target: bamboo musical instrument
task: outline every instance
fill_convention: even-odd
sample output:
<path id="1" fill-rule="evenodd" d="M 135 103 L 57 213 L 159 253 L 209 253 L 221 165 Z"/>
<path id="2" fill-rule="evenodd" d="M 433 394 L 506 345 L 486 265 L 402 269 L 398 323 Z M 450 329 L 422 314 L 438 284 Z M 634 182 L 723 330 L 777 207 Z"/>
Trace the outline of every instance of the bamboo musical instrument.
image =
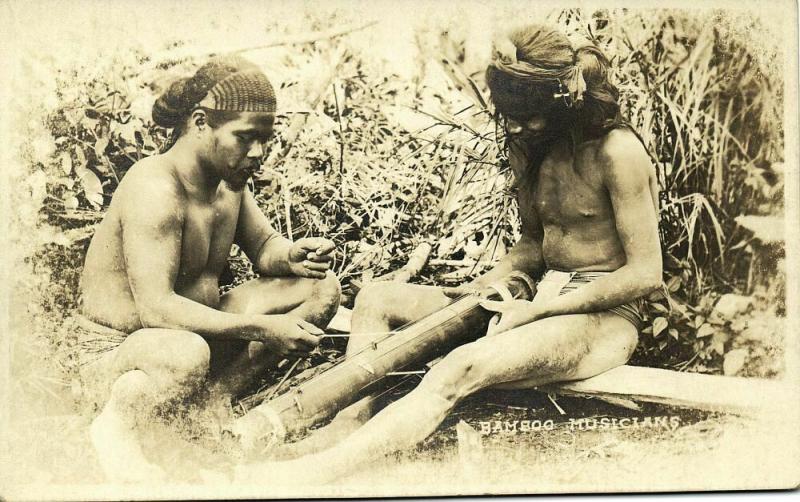
<path id="1" fill-rule="evenodd" d="M 283 441 L 287 435 L 318 424 L 359 399 L 388 386 L 387 374 L 415 369 L 463 344 L 473 341 L 484 335 L 490 319 L 494 314 L 482 308 L 479 303 L 484 300 L 532 299 L 535 289 L 533 281 L 523 273 L 513 272 L 501 280 L 479 292 L 458 298 L 442 309 L 379 338 L 364 349 L 294 388 L 255 407 L 242 417 L 235 421 L 231 430 L 245 449 L 252 449 L 264 441 Z"/>

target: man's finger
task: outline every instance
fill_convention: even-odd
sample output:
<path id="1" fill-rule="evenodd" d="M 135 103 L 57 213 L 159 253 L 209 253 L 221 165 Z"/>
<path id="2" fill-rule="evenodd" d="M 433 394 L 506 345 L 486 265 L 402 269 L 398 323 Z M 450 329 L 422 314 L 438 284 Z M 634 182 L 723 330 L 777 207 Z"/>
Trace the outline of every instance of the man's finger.
<path id="1" fill-rule="evenodd" d="M 299 247 L 310 252 L 312 251 L 316 251 L 319 246 L 319 244 L 315 238 L 302 238 L 295 241 L 295 245 L 301 246 Z"/>
<path id="2" fill-rule="evenodd" d="M 463 295 L 462 290 L 459 288 L 443 288 L 442 292 L 448 297 L 451 298 L 457 298 Z"/>
<path id="3" fill-rule="evenodd" d="M 298 321 L 298 325 L 311 334 L 319 336 L 324 334 L 323 330 L 311 323 L 302 319 Z"/>
<path id="4" fill-rule="evenodd" d="M 316 252 L 311 252 L 306 255 L 306 257 L 308 260 L 316 262 L 329 262 L 333 260 L 333 256 L 329 254 L 319 254 Z"/>
<path id="5" fill-rule="evenodd" d="M 502 313 L 506 311 L 508 307 L 507 308 L 506 302 L 489 300 L 485 300 L 480 302 L 480 306 L 486 310 L 494 312 Z"/>
<path id="6" fill-rule="evenodd" d="M 311 271 L 321 272 L 325 272 L 330 269 L 330 264 L 327 262 L 317 262 L 306 260 L 303 263 L 304 268 Z"/>
<path id="7" fill-rule="evenodd" d="M 309 269 L 305 269 L 303 273 L 298 275 L 302 277 L 306 278 L 322 280 L 327 277 L 326 273 Z"/>
<path id="8" fill-rule="evenodd" d="M 309 347 L 309 351 L 314 349 L 315 347 L 319 345 L 320 341 L 320 337 L 310 334 L 306 332 L 301 340 L 304 345 Z"/>
<path id="9" fill-rule="evenodd" d="M 335 243 L 328 239 L 320 238 L 318 243 L 317 254 L 320 255 L 327 255 L 332 252 L 335 248 Z"/>

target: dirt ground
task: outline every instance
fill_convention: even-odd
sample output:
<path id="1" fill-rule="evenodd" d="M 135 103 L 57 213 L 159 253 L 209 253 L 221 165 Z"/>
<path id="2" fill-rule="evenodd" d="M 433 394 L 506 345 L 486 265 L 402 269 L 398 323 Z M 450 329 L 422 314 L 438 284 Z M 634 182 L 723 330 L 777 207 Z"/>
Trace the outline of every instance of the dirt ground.
<path id="1" fill-rule="evenodd" d="M 532 391 L 481 392 L 463 401 L 431 437 L 415 449 L 355 470 L 351 476 L 325 487 L 289 479 L 285 485 L 252 486 L 247 493 L 274 496 L 440 494 L 516 493 L 602 491 L 637 488 L 644 491 L 699 487 L 706 476 L 719 475 L 718 470 L 731 461 L 754 470 L 763 465 L 763 458 L 750 449 L 746 459 L 740 450 L 754 444 L 761 449 L 770 447 L 765 431 L 775 431 L 773 427 L 747 418 L 644 404 L 638 412 L 617 407 L 592 399 L 559 397 L 553 403 L 546 395 Z M 6 459 L 3 485 L 19 484 L 100 486 L 104 481 L 87 436 L 88 417 L 66 414 L 15 423 L 3 451 L 15 457 Z M 167 470 L 176 486 L 203 486 L 210 490 L 244 488 L 231 485 L 235 466 L 243 460 L 236 450 L 219 441 L 208 422 L 200 423 L 196 416 L 189 423 L 181 421 L 182 427 L 166 422 L 154 425 L 146 439 L 146 453 Z M 462 421 L 471 426 L 460 440 L 455 428 Z M 700 476 L 696 465 L 701 465 L 707 474 Z"/>
<path id="2" fill-rule="evenodd" d="M 434 434 L 415 449 L 354 469 L 352 474 L 331 485 L 320 486 L 305 478 L 289 480 L 282 484 L 239 486 L 232 482 L 236 467 L 249 460 L 222 433 L 216 417 L 191 405 L 177 415 L 152 423 L 145 438 L 145 453 L 167 471 L 172 486 L 201 491 L 170 492 L 172 497 L 207 498 L 215 494 L 240 497 L 398 495 L 447 495 L 454 494 L 688 490 L 714 487 L 749 488 L 797 484 L 789 456 L 799 445 L 786 443 L 787 429 L 798 421 L 785 411 L 767 410 L 757 418 L 673 408 L 643 402 L 638 412 L 593 399 L 573 397 L 550 397 L 535 391 L 483 391 L 461 402 Z M 9 401 L 18 404 L 11 411 L 5 437 L 0 438 L 0 462 L 5 468 L 0 474 L 1 496 L 8 497 L 8 486 L 26 487 L 32 499 L 43 498 L 38 489 L 63 486 L 79 500 L 94 497 L 93 489 L 104 489 L 104 479 L 88 437 L 89 416 L 76 414 L 70 399 L 71 390 L 37 374 L 36 385 L 48 391 L 31 400 L 31 386 L 14 386 Z M 771 368 L 769 376 L 782 373 L 783 355 L 763 349 L 753 361 L 760 368 Z M 317 365 L 342 348 L 331 345 L 318 356 Z M 411 387 L 405 383 L 389 393 L 396 400 Z M 750 343 L 759 348 L 766 344 L 741 335 L 735 343 Z M 754 333 L 770 333 L 760 325 L 754 325 Z M 261 382 L 262 386 L 275 382 L 275 375 Z M 112 490 L 99 498 L 116 498 Z M 153 497 L 144 486 L 143 497 Z"/>

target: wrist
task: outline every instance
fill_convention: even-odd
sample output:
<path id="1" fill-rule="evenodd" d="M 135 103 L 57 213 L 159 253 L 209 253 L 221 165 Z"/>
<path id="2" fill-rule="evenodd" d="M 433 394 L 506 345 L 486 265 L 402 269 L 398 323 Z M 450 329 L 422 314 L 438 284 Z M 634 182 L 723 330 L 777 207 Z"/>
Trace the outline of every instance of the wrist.
<path id="1" fill-rule="evenodd" d="M 272 320 L 275 316 L 273 315 L 247 315 L 246 329 L 244 330 L 252 341 L 264 341 L 265 336 L 273 335 Z"/>
<path id="2" fill-rule="evenodd" d="M 263 265 L 260 271 L 266 275 L 277 276 L 285 276 L 292 275 L 291 268 L 291 262 L 290 255 L 293 242 L 280 236 L 280 240 L 273 243 L 267 251 L 267 254 L 262 261 Z"/>

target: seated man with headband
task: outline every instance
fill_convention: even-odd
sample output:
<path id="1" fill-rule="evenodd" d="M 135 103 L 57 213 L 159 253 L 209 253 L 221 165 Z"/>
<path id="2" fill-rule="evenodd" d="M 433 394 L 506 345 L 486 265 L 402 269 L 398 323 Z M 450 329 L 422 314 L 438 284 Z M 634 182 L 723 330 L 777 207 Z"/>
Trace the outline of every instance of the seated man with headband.
<path id="1" fill-rule="evenodd" d="M 325 238 L 307 238 L 292 242 L 277 233 L 257 206 L 253 194 L 245 188 L 248 178 L 260 168 L 264 143 L 272 136 L 276 101 L 272 85 L 254 64 L 238 57 L 212 60 L 200 68 L 194 76 L 174 82 L 153 106 L 153 121 L 173 131 L 165 152 L 136 162 L 121 182 L 87 252 L 81 283 L 82 311 L 76 322 L 81 376 L 86 395 L 103 409 L 91 424 L 91 437 L 106 475 L 113 481 L 156 480 L 164 473 L 145 459 L 135 434 L 137 422 L 144 422 L 157 408 L 185 399 L 210 380 L 209 391 L 214 400 L 230 399 L 265 366 L 308 354 L 319 342 L 318 336 L 337 310 L 340 293 L 339 282 L 329 269 L 333 244 Z M 234 242 L 244 251 L 261 277 L 219 294 L 219 280 Z"/>
<path id="2" fill-rule="evenodd" d="M 626 363 L 635 350 L 642 321 L 641 298 L 660 286 L 662 269 L 657 212 L 658 195 L 654 167 L 637 134 L 620 119 L 617 90 L 608 80 L 609 61 L 592 45 L 574 48 L 564 34 L 547 26 L 531 25 L 512 32 L 495 46 L 495 55 L 485 74 L 493 102 L 506 130 L 511 168 L 516 179 L 522 238 L 492 270 L 471 283 L 449 291 L 432 287 L 386 283 L 373 284 L 358 295 L 353 315 L 353 332 L 383 332 L 445 307 L 453 296 L 484 288 L 513 271 L 521 271 L 538 280 L 538 291 L 532 301 L 483 302 L 485 308 L 498 313 L 486 336 L 452 351 L 430 370 L 411 393 L 386 407 L 331 449 L 289 461 L 285 467 L 291 471 L 313 465 L 318 475 L 329 479 L 396 450 L 410 448 L 430 435 L 461 399 L 483 388 L 524 389 L 560 381 L 584 379 Z M 275 463 L 245 468 L 241 475 L 276 472 L 282 467 Z M 369 401 L 353 404 L 352 422 L 370 414 L 363 411 Z M 348 352 L 353 353 L 370 340 L 364 336 L 351 338 Z"/>

